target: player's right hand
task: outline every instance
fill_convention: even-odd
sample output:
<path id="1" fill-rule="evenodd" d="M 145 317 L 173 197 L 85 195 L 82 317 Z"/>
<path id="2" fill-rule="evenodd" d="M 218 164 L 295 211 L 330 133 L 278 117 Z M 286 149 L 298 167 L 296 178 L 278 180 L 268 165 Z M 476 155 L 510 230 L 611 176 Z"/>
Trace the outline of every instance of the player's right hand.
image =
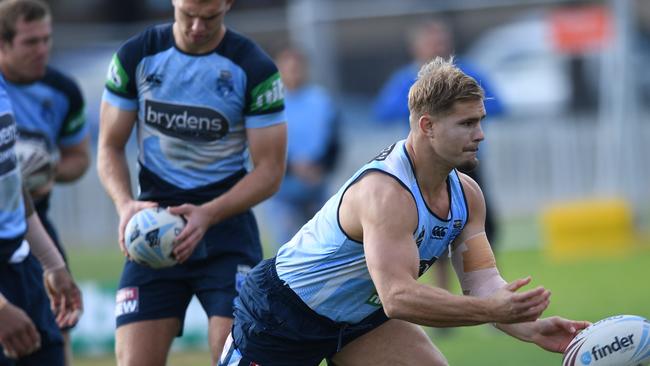
<path id="1" fill-rule="evenodd" d="M 531 279 L 529 275 L 529 277 L 518 279 L 508 284 L 493 294 L 489 299 L 491 304 L 490 309 L 493 319 L 490 321 L 498 323 L 517 323 L 537 320 L 548 306 L 550 302 L 550 291 L 541 286 L 531 290 L 520 292 L 516 292 L 522 287 L 530 283 Z"/>
<path id="2" fill-rule="evenodd" d="M 125 246 L 125 232 L 126 226 L 130 219 L 139 211 L 146 208 L 153 208 L 158 206 L 158 203 L 150 201 L 143 201 L 131 200 L 119 207 L 118 206 L 119 222 L 118 234 L 120 249 L 124 255 L 128 257 L 128 253 Z"/>
<path id="3" fill-rule="evenodd" d="M 16 359 L 26 356 L 39 349 L 41 345 L 41 341 L 39 333 L 31 320 L 23 310 L 8 302 L 0 311 L 0 340 L 0 344 L 4 351 L 5 356 L 9 358 Z"/>

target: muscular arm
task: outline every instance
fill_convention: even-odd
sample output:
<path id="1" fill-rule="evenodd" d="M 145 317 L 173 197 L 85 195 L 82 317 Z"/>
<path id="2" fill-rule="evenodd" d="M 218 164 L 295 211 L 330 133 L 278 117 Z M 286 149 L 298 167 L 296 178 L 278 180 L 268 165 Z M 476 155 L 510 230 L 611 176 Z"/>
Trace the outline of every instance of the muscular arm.
<path id="1" fill-rule="evenodd" d="M 134 125 L 136 118 L 136 111 L 127 111 L 121 109 L 102 101 L 100 115 L 100 126 L 98 146 L 97 168 L 100 180 L 109 195 L 113 201 L 119 213 L 123 206 L 133 199 L 129 173 L 125 153 L 125 147 Z"/>
<path id="2" fill-rule="evenodd" d="M 114 203 L 119 216 L 118 238 L 121 251 L 124 255 L 128 255 L 125 247 L 124 236 L 125 227 L 132 216 L 143 208 L 156 206 L 155 202 L 147 202 L 134 200 L 130 182 L 130 176 L 125 154 L 125 147 L 136 119 L 136 112 L 123 110 L 111 105 L 106 102 L 102 102 L 100 117 L 100 129 L 98 147 L 98 173 L 101 182 Z"/>
<path id="3" fill-rule="evenodd" d="M 485 203 L 479 186 L 469 177 L 462 175 L 462 179 L 471 216 L 463 231 L 454 244 L 452 261 L 464 292 L 469 295 L 483 298 L 506 299 L 510 297 L 511 301 L 504 302 L 500 307 L 507 311 L 513 316 L 519 316 L 519 322 L 497 322 L 496 327 L 508 334 L 523 341 L 532 342 L 547 350 L 562 353 L 577 331 L 588 326 L 588 322 L 573 321 L 557 317 L 538 319 L 549 304 L 550 292 L 542 287 L 522 293 L 514 293 L 518 288 L 530 282 L 530 277 L 517 280 L 509 284 L 505 282 L 498 272 L 495 259 L 484 231 L 485 209 Z"/>
<path id="4" fill-rule="evenodd" d="M 412 196 L 393 179 L 380 173 L 370 173 L 346 192 L 341 209 L 341 220 L 345 230 L 352 233 L 361 228 L 367 264 L 387 316 L 423 325 L 441 327 L 471 325 L 488 322 L 495 317 L 491 312 L 489 300 L 454 295 L 442 289 L 422 284 L 417 281 L 419 262 L 419 257 L 413 234 L 417 224 L 417 211 Z M 358 222 L 353 218 L 358 216 Z"/>
<path id="5" fill-rule="evenodd" d="M 253 170 L 242 179 L 226 193 L 203 205 L 210 211 L 212 225 L 250 208 L 269 197 L 279 189 L 285 170 L 287 136 L 286 123 L 260 128 L 247 128 L 247 137 L 249 144 L 250 153 L 254 166 Z"/>
<path id="6" fill-rule="evenodd" d="M 89 155 L 89 138 L 87 135 L 80 143 L 69 146 L 64 146 L 60 147 L 60 160 L 56 167 L 55 181 L 64 183 L 68 182 L 72 182 L 80 178 L 86 171 L 89 165 L 90 160 Z"/>

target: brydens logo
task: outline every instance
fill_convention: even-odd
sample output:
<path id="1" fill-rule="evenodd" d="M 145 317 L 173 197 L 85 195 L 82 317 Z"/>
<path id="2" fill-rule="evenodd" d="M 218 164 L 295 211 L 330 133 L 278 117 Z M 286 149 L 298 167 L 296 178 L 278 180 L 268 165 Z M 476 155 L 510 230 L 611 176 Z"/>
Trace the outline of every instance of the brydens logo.
<path id="1" fill-rule="evenodd" d="M 207 108 L 157 102 L 145 100 L 145 123 L 166 135 L 171 136 L 190 141 L 205 142 L 217 140 L 222 138 L 229 132 L 229 124 L 225 117 L 217 111 Z"/>

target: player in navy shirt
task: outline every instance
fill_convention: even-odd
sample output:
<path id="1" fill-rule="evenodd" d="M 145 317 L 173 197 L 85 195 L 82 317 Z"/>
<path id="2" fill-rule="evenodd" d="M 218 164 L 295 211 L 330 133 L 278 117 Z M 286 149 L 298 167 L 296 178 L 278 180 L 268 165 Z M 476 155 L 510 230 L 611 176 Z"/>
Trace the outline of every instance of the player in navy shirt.
<path id="1" fill-rule="evenodd" d="M 110 67 L 101 109 L 98 166 L 101 180 L 116 206 L 120 218 L 119 231 L 120 248 L 124 251 L 124 227 L 134 213 L 146 207 L 167 206 L 172 213 L 184 216 L 188 222 L 175 243 L 174 255 L 180 263 L 170 268 L 157 270 L 126 260 L 119 286 L 116 311 L 116 351 L 119 365 L 164 365 L 172 339 L 181 333 L 186 309 L 192 296 L 196 295 L 209 318 L 209 335 L 213 361 L 217 361 L 232 323 L 232 303 L 243 277 L 262 257 L 258 229 L 250 208 L 273 194 L 278 188 L 285 170 L 286 134 L 282 90 L 278 70 L 270 59 L 255 43 L 226 27 L 223 22 L 233 0 L 174 0 L 174 23 L 153 27 L 130 39 L 115 53 Z M 135 126 L 138 141 L 139 195 L 135 199 L 131 190 L 124 146 Z M 251 172 L 245 170 L 250 155 L 253 165 Z"/>

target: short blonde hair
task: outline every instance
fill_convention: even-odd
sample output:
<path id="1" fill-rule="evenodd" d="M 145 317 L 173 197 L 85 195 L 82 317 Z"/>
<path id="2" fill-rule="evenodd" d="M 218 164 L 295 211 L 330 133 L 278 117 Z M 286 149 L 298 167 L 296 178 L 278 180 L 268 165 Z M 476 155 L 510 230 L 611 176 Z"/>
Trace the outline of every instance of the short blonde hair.
<path id="1" fill-rule="evenodd" d="M 455 65 L 453 57 L 446 59 L 441 57 L 437 57 L 421 67 L 416 80 L 409 90 L 408 101 L 409 110 L 412 117 L 418 118 L 425 114 L 434 115 L 443 115 L 451 110 L 455 102 L 470 100 L 484 100 L 484 91 L 475 79 L 467 75 Z"/>

